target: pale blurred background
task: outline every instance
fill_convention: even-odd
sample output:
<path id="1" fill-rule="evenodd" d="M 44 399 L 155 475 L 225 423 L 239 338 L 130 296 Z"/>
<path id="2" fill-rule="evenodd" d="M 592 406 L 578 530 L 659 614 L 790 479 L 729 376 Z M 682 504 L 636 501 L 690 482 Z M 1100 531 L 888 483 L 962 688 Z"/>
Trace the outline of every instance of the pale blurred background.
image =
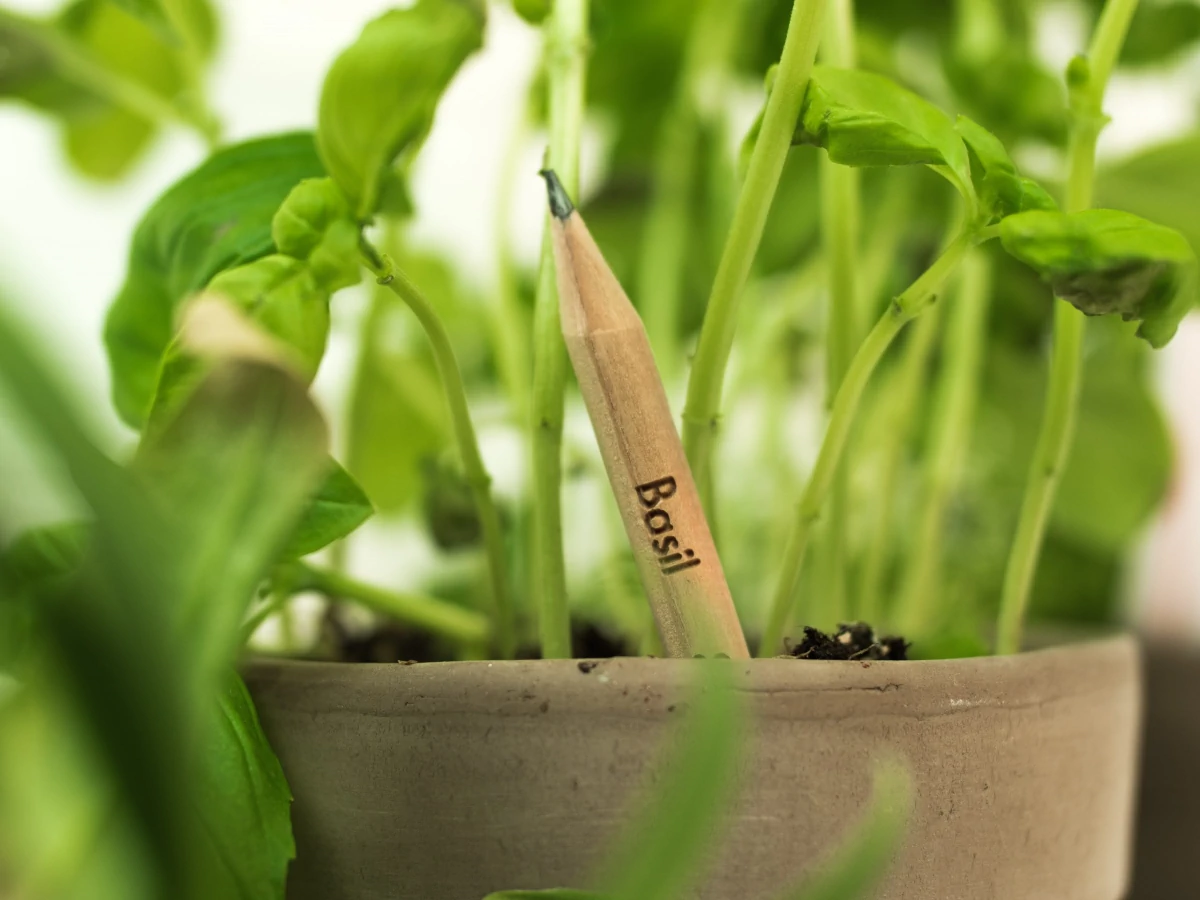
<path id="1" fill-rule="evenodd" d="M 164 188 L 203 159 L 204 148 L 194 135 L 170 128 L 127 180 L 114 187 L 91 183 L 65 165 L 54 121 L 10 103 L 0 108 L 0 285 L 25 306 L 20 311 L 39 334 L 54 337 L 50 347 L 117 451 L 133 441 L 110 407 L 107 367 L 100 335 L 104 313 L 123 277 L 129 238 L 142 213 Z M 440 106 L 436 126 L 419 160 L 413 179 L 418 221 L 413 236 L 458 263 L 461 276 L 486 292 L 493 284 L 497 265 L 494 227 L 506 148 L 520 119 L 540 51 L 540 36 L 502 5 L 493 4 L 485 51 L 470 60 Z M 322 77 L 334 56 L 355 37 L 365 21 L 394 4 L 370 0 L 227 0 L 219 3 L 223 35 L 212 79 L 212 102 L 224 122 L 228 141 L 313 125 Z M 1194 399 L 1200 386 L 1200 321 L 1193 317 L 1158 360 L 1180 459 L 1170 501 L 1149 533 L 1129 589 L 1136 617 L 1160 629 L 1200 633 L 1200 410 Z M 1107 106 L 1114 122 L 1101 139 L 1101 156 L 1111 159 L 1194 128 L 1200 106 L 1200 58 L 1192 58 L 1168 73 L 1114 79 Z M 335 330 L 316 390 L 336 423 L 350 373 L 351 337 L 366 296 L 357 289 L 341 293 L 334 304 Z M 520 260 L 531 265 L 539 243 L 544 200 L 536 171 L 544 139 L 535 133 L 521 150 L 529 176 L 516 185 L 510 236 Z M 408 577 L 423 564 L 420 540 L 391 526 L 373 525 L 355 545 L 354 567 L 381 578 L 396 574 L 401 558 Z M 1065 3 L 1048 6 L 1041 22 L 1039 48 L 1057 70 L 1083 45 L 1083 27 L 1075 6 Z M 520 440 L 501 424 L 490 426 L 484 416 L 484 450 L 502 493 L 514 491 L 522 469 Z M 29 459 L 15 459 L 0 476 L 0 500 L 31 524 L 60 515 L 27 489 L 33 480 L 22 476 Z M 590 121 L 584 148 L 584 193 L 605 164 L 604 122 Z M 759 85 L 748 80 L 740 103 L 729 112 L 738 135 L 754 113 L 761 94 Z M 10 0 L 10 7 L 30 13 L 51 13 L 57 0 Z M 1038 159 L 1022 162 L 1036 174 L 1053 175 Z M 571 500 L 598 509 L 604 498 L 591 496 Z M 574 433 L 587 432 L 585 420 L 571 422 Z"/>

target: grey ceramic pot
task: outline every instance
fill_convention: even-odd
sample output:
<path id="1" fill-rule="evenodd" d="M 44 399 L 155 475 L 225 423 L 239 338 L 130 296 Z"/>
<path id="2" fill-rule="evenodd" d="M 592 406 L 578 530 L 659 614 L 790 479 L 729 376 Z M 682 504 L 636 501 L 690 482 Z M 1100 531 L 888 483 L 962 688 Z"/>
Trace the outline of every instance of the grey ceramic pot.
<path id="1" fill-rule="evenodd" d="M 753 715 L 739 786 L 720 849 L 696 897 L 705 900 L 766 900 L 818 864 L 860 818 L 869 800 L 871 760 L 899 754 L 912 770 L 916 790 L 910 831 L 878 900 L 1120 900 L 1127 885 L 1140 704 L 1138 651 L 1132 639 L 1115 638 L 1002 658 L 898 663 L 755 661 L 738 666 L 740 685 Z M 613 836 L 629 821 L 642 786 L 653 780 L 664 743 L 680 716 L 695 665 L 687 660 L 617 659 L 586 666 L 570 661 L 371 665 L 259 662 L 246 673 L 264 725 L 292 785 L 298 855 L 289 876 L 289 900 L 478 900 L 493 890 L 585 886 Z"/>

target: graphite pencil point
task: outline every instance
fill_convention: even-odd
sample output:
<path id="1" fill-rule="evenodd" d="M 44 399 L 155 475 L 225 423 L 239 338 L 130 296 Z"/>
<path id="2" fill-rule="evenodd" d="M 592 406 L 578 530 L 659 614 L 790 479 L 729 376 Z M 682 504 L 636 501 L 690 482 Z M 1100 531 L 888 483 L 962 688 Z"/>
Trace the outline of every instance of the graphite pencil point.
<path id="1" fill-rule="evenodd" d="M 554 170 L 546 167 L 538 172 L 545 179 L 547 187 L 549 204 L 552 214 L 560 220 L 566 220 L 571 214 L 575 208 L 570 198 Z"/>

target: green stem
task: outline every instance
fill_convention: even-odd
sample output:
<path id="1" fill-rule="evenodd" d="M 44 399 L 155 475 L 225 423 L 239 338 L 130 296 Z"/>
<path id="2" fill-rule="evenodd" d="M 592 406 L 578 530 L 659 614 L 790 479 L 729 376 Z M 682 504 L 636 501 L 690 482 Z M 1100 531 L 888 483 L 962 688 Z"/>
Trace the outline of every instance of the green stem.
<path id="1" fill-rule="evenodd" d="M 292 576 L 297 590 L 313 590 L 334 598 L 354 601 L 382 615 L 464 644 L 483 645 L 488 641 L 490 627 L 486 617 L 477 612 L 423 594 L 394 592 L 364 583 L 342 573 L 317 567 L 301 562 L 292 564 L 295 570 Z"/>
<path id="2" fill-rule="evenodd" d="M 1020 651 L 1024 618 L 1046 530 L 1061 475 L 1068 458 L 1074 433 L 1082 374 L 1082 351 L 1086 320 L 1083 314 L 1065 302 L 1055 302 L 1054 336 L 1048 389 L 1041 428 L 1027 480 L 1016 531 L 1005 574 L 998 627 L 996 653 L 1009 654 Z M 1106 120 L 1103 111 L 1104 93 L 1137 6 L 1137 0 L 1108 0 L 1101 14 L 1084 64 L 1075 59 L 1068 69 L 1072 120 L 1065 208 L 1070 213 L 1091 207 L 1094 182 L 1096 143 Z"/>
<path id="3" fill-rule="evenodd" d="M 543 658 L 563 658 L 572 656 L 562 528 L 562 443 L 567 363 L 561 328 L 553 259 L 547 227 L 543 241 L 534 316 L 532 411 L 533 541 L 533 589 L 539 616 L 540 641 Z M 589 0 L 557 0 L 547 24 L 546 68 L 548 77 L 550 136 L 547 164 L 554 169 L 570 195 L 578 197 L 579 155 L 585 104 Z"/>
<path id="4" fill-rule="evenodd" d="M 968 229 L 948 245 L 938 259 L 907 289 L 892 302 L 856 352 L 834 401 L 825 436 L 815 465 L 800 499 L 784 556 L 783 567 L 759 649 L 760 655 L 770 656 L 776 652 L 783 637 L 813 526 L 819 518 L 830 489 L 865 388 L 880 359 L 907 322 L 918 316 L 933 304 L 942 285 L 976 241 L 975 230 Z"/>
<path id="5" fill-rule="evenodd" d="M 732 345 L 740 298 L 761 240 L 769 210 L 789 150 L 821 35 L 826 0 L 795 0 L 774 87 L 767 102 L 762 125 L 751 159 L 709 298 L 689 383 L 683 418 L 683 442 L 706 508 L 712 508 L 712 459 L 718 430 L 723 384 Z"/>
<path id="6" fill-rule="evenodd" d="M 860 585 L 857 618 L 881 628 L 888 616 L 883 599 L 883 584 L 888 573 L 893 543 L 893 510 L 901 466 L 913 432 L 917 412 L 940 322 L 939 310 L 935 307 L 927 314 L 919 318 L 907 340 L 889 391 L 885 410 L 886 424 L 881 430 L 886 439 L 882 446 L 878 465 L 880 474 L 876 494 L 878 505 L 873 511 L 873 530 Z"/>
<path id="7" fill-rule="evenodd" d="M 95 59 L 86 49 L 63 33 L 44 24 L 0 9 L 0 25 L 24 32 L 48 51 L 65 77 L 111 104 L 152 122 L 178 122 L 194 129 L 211 142 L 213 134 L 213 125 L 193 112 L 167 99 L 138 82 L 110 69 Z"/>
<path id="8" fill-rule="evenodd" d="M 386 258 L 364 240 L 362 244 L 363 256 L 381 284 L 393 291 L 415 314 L 429 339 L 448 403 L 452 426 L 459 449 L 466 480 L 470 486 L 480 520 L 488 562 L 494 610 L 497 646 L 502 657 L 511 659 L 516 649 L 516 633 L 503 532 L 498 511 L 491 494 L 491 478 L 484 464 L 469 409 L 464 381 L 445 326 L 434 308 L 414 284 Z"/>
<path id="9" fill-rule="evenodd" d="M 826 380 L 827 404 L 831 405 L 861 338 L 857 275 L 860 245 L 860 172 L 856 169 L 834 163 L 823 153 L 819 161 L 822 237 L 828 273 L 828 308 L 826 350 Z M 847 618 L 846 567 L 846 537 L 849 497 L 849 473 L 847 465 L 838 467 L 829 499 L 829 512 L 823 544 L 827 556 L 823 568 L 825 577 L 821 580 L 824 606 L 831 622 Z M 857 58 L 853 0 L 832 0 L 826 37 L 821 51 L 826 62 L 841 68 L 854 68 Z"/>
<path id="10" fill-rule="evenodd" d="M 967 453 L 978 394 L 991 289 L 991 261 L 983 250 L 976 249 L 964 259 L 960 289 L 952 304 L 943 341 L 942 365 L 934 406 L 930 443 L 924 466 L 925 503 L 916 532 L 916 543 L 900 595 L 899 621 L 904 635 L 923 637 L 939 624 L 942 615 L 939 577 L 945 515 L 950 496 L 957 483 Z"/>
<path id="11" fill-rule="evenodd" d="M 515 421 L 522 423 L 529 421 L 531 381 L 528 316 L 520 300 L 510 234 L 510 217 L 513 209 L 514 189 L 519 173 L 520 151 L 528 130 L 528 114 L 524 109 L 506 147 L 502 169 L 504 174 L 499 190 L 495 228 L 497 251 L 497 303 L 489 308 L 493 341 L 496 350 L 498 367 L 506 388 Z"/>
<path id="12" fill-rule="evenodd" d="M 642 315 L 658 366 L 666 379 L 673 379 L 682 364 L 679 342 L 680 308 L 687 251 L 692 229 L 690 199 L 696 176 L 701 128 L 705 115 L 700 103 L 700 95 L 707 73 L 723 73 L 736 42 L 744 0 L 700 0 L 701 8 L 692 27 L 675 97 L 662 123 L 656 151 L 653 189 L 641 246 L 637 281 Z M 706 106 L 717 105 L 710 98 Z"/>
<path id="13" fill-rule="evenodd" d="M 179 55 L 185 91 L 179 102 L 187 111 L 207 141 L 211 150 L 220 145 L 221 127 L 219 120 L 208 104 L 204 81 L 205 55 L 200 45 L 193 19 L 194 5 L 186 0 L 163 0 L 163 8 L 174 30 L 180 39 L 181 46 Z"/>

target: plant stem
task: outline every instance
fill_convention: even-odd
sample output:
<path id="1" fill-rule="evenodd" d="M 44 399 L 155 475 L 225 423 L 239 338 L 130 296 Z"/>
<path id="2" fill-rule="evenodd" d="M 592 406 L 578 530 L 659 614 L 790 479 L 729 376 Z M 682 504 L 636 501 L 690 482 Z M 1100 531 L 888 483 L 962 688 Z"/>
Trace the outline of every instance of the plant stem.
<path id="1" fill-rule="evenodd" d="M 519 177 L 520 151 L 528 132 L 528 112 L 524 108 L 505 149 L 495 224 L 495 238 L 497 246 L 497 302 L 488 309 L 498 367 L 508 394 L 514 420 L 521 423 L 528 422 L 530 410 L 531 374 L 529 362 L 528 316 L 520 301 L 511 241 L 509 237 L 509 223 L 513 205 L 514 187 Z"/>
<path id="2" fill-rule="evenodd" d="M 1082 372 L 1082 349 L 1086 321 L 1084 315 L 1066 302 L 1055 302 L 1054 335 L 1049 381 L 1043 419 L 1028 478 L 1003 584 L 996 650 L 1001 655 L 1020 651 L 1023 623 L 1049 517 L 1074 434 Z M 1068 70 L 1071 105 L 1071 129 L 1065 209 L 1071 213 L 1091 207 L 1094 181 L 1096 143 L 1106 121 L 1103 111 L 1104 93 L 1137 6 L 1137 0 L 1108 0 L 1101 14 L 1083 67 L 1075 60 Z"/>
<path id="3" fill-rule="evenodd" d="M 196 33 L 192 19 L 193 5 L 185 0 L 162 0 L 162 5 L 167 17 L 180 40 L 179 58 L 185 87 L 184 95 L 177 102 L 184 106 L 207 141 L 210 151 L 220 144 L 221 130 L 220 122 L 208 104 L 204 82 L 204 53 Z"/>
<path id="4" fill-rule="evenodd" d="M 828 301 L 826 352 L 826 403 L 831 406 L 861 339 L 857 276 L 860 245 L 860 174 L 857 169 L 833 163 L 825 153 L 819 159 L 820 193 L 823 249 L 827 267 Z M 829 500 L 829 510 L 824 545 L 826 553 L 822 586 L 824 606 L 833 621 L 846 617 L 846 535 L 849 498 L 849 467 L 838 466 Z M 831 5 L 822 55 L 829 64 L 841 68 L 855 68 L 857 58 L 853 0 L 830 0 Z"/>
<path id="5" fill-rule="evenodd" d="M 991 260 L 978 248 L 964 259 L 960 289 L 950 311 L 943 341 L 943 362 L 935 399 L 930 444 L 924 467 L 925 503 L 917 529 L 915 550 L 910 560 L 900 598 L 899 619 L 904 635 L 922 637 L 939 624 L 941 611 L 939 575 L 946 507 L 952 490 L 956 486 L 969 445 L 980 380 L 991 286 Z"/>
<path id="6" fill-rule="evenodd" d="M 759 649 L 759 655 L 772 656 L 781 644 L 813 525 L 819 518 L 867 383 L 882 356 L 907 322 L 921 314 L 933 304 L 944 281 L 953 272 L 976 239 L 975 231 L 969 228 L 952 241 L 938 258 L 913 284 L 894 300 L 862 343 L 851 362 L 833 404 L 826 433 L 816 463 L 800 500 L 784 556 L 783 568 L 772 603 L 766 628 Z"/>
<path id="7" fill-rule="evenodd" d="M 709 298 L 689 383 L 683 418 L 683 442 L 706 509 L 712 509 L 712 460 L 718 429 L 724 377 L 732 347 L 739 302 L 752 265 L 793 136 L 821 36 L 826 0 L 795 0 L 774 87 L 767 102 L 762 125 L 751 159 Z"/>
<path id="8" fill-rule="evenodd" d="M 378 282 L 393 291 L 415 314 L 429 339 L 448 403 L 451 421 L 463 465 L 465 479 L 470 486 L 480 520 L 488 562 L 494 610 L 496 642 L 502 658 L 512 658 L 516 649 L 516 634 L 503 533 L 498 512 L 490 492 L 491 478 L 484 464 L 469 410 L 464 382 L 445 326 L 430 303 L 413 283 L 385 257 L 363 239 L 362 245 L 363 257 L 377 277 Z"/>
<path id="9" fill-rule="evenodd" d="M 562 476 L 562 441 L 567 370 L 566 354 L 561 329 L 553 258 L 548 227 L 544 233 L 534 315 L 532 414 L 533 525 L 532 584 L 539 616 L 539 633 L 543 658 L 571 657 L 571 638 L 566 585 L 561 506 Z M 585 106 L 589 0 L 557 0 L 547 24 L 546 68 L 548 77 L 550 136 L 547 164 L 554 169 L 569 193 L 578 198 L 580 144 Z"/>
<path id="10" fill-rule="evenodd" d="M 658 366 L 665 379 L 673 379 L 681 365 L 679 333 L 683 275 L 692 224 L 689 201 L 697 170 L 700 134 L 705 115 L 700 106 L 700 92 L 706 73 L 720 73 L 727 65 L 738 35 L 744 0 L 700 0 L 700 9 L 693 23 L 674 100 L 662 122 L 656 152 L 653 188 L 640 254 L 637 282 L 640 294 L 640 308 Z"/>
<path id="11" fill-rule="evenodd" d="M 484 645 L 488 640 L 490 628 L 487 618 L 479 613 L 426 595 L 389 591 L 360 581 L 336 571 L 323 569 L 301 562 L 295 562 L 292 578 L 297 590 L 313 590 L 331 597 L 353 601 L 390 618 L 468 645 Z"/>
<path id="12" fill-rule="evenodd" d="M 917 321 L 907 339 L 893 381 L 885 412 L 887 423 L 882 431 L 888 438 L 881 449 L 880 474 L 877 491 L 878 506 L 873 512 L 873 530 L 859 589 L 859 605 L 855 616 L 880 628 L 889 617 L 883 599 L 883 586 L 889 567 L 893 535 L 893 511 L 899 473 L 910 441 L 921 395 L 940 322 L 939 311 L 936 307 Z"/>

